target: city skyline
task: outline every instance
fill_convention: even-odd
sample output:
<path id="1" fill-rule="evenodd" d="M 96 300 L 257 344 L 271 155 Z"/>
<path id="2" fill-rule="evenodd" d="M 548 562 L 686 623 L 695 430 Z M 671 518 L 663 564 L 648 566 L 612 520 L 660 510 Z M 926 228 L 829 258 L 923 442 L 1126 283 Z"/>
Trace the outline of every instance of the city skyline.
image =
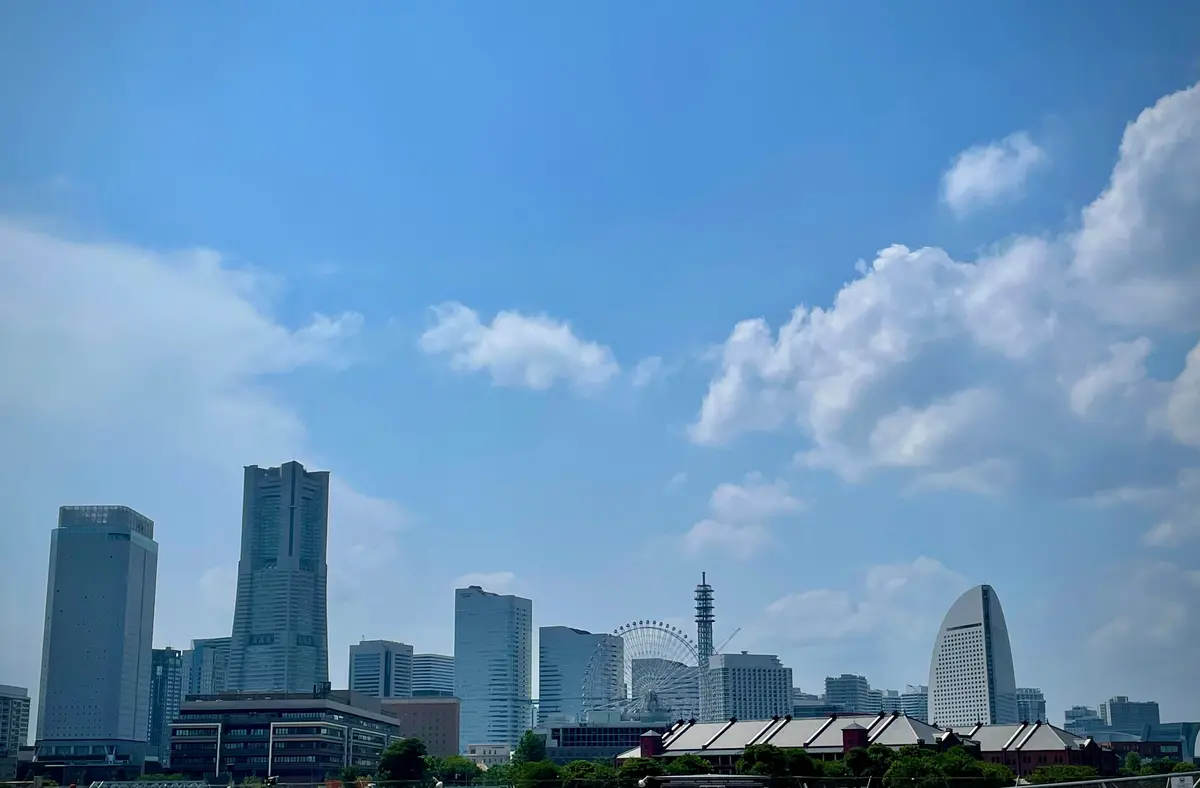
<path id="1" fill-rule="evenodd" d="M 657 620 L 693 632 L 692 589 L 705 570 L 720 592 L 713 637 L 727 651 L 778 655 L 799 687 L 816 693 L 827 675 L 860 674 L 883 689 L 927 682 L 930 651 L 948 604 L 968 588 L 989 583 L 1002 596 L 1019 687 L 1042 689 L 1050 714 L 1117 696 L 1158 700 L 1164 720 L 1196 717 L 1200 695 L 1187 654 L 1200 653 L 1200 529 L 1195 518 L 1200 492 L 1200 297 L 1193 252 L 1200 196 L 1183 177 L 1200 167 L 1200 93 L 1195 4 L 960 4 L 753 4 L 734 13 L 701 3 L 678 25 L 660 8 L 567 4 L 529 19 L 490 7 L 468 14 L 446 4 L 244 10 L 230 3 L 179 8 L 136 0 L 126 15 L 102 6 L 74 15 L 50 0 L 0 10 L 0 93 L 16 121 L 1 127 L 0 248 L 0 469 L 6 494 L 0 615 L 16 648 L 0 653 L 0 682 L 38 687 L 50 531 L 60 504 L 120 502 L 153 517 L 159 550 L 154 647 L 234 634 L 246 464 L 273 468 L 289 460 L 329 471 L 325 612 L 324 647 L 329 680 L 345 687 L 348 646 L 364 637 L 400 640 L 423 652 L 453 652 L 454 589 L 473 585 L 534 600 L 534 623 L 610 632 L 636 620 Z"/>

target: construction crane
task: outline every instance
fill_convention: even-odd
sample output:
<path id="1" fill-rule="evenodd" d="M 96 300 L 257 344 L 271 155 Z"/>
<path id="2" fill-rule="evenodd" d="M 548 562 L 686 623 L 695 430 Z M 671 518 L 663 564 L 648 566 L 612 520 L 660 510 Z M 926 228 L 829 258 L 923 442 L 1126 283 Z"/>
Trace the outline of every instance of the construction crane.
<path id="1" fill-rule="evenodd" d="M 717 654 L 722 653 L 723 650 L 734 637 L 741 631 L 741 627 L 738 627 L 713 651 Z"/>

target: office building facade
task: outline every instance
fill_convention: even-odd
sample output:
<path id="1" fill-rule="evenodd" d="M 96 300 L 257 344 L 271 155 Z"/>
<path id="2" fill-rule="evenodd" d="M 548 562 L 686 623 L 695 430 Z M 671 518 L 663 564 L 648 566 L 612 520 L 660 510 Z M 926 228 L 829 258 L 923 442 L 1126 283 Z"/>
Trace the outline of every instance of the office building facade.
<path id="1" fill-rule="evenodd" d="M 764 719 L 791 714 L 793 709 L 792 669 L 782 665 L 779 656 L 743 652 L 732 654 L 714 654 L 709 659 L 709 673 L 714 713 L 719 719 Z"/>
<path id="2" fill-rule="evenodd" d="M 907 685 L 905 690 L 901 695 L 901 711 L 907 716 L 923 722 L 928 722 L 928 687 L 924 685 Z"/>
<path id="3" fill-rule="evenodd" d="M 425 653 L 412 655 L 412 691 L 414 697 L 454 697 L 454 686 L 455 666 L 454 657 L 440 654 Z"/>
<path id="4" fill-rule="evenodd" d="M 231 637 L 193 639 L 191 649 L 182 653 L 184 673 L 183 695 L 215 695 L 226 691 L 231 641 Z"/>
<path id="5" fill-rule="evenodd" d="M 595 634 L 585 630 L 562 626 L 539 627 L 539 653 L 538 662 L 539 690 L 538 725 L 544 725 L 548 719 L 560 723 L 581 722 L 585 703 L 585 682 L 600 686 L 611 686 L 610 698 L 619 692 L 624 666 L 624 641 L 619 636 L 606 633 Z M 598 682 L 590 680 L 602 676 L 607 680 Z"/>
<path id="6" fill-rule="evenodd" d="M 430 756 L 443 757 L 460 754 L 460 702 L 456 697 L 434 696 L 382 699 L 381 706 L 383 711 L 396 717 L 399 735 L 404 738 L 417 738 L 424 743 Z"/>
<path id="7" fill-rule="evenodd" d="M 329 472 L 308 472 L 299 462 L 290 462 L 276 468 L 245 467 L 241 546 L 227 684 L 229 690 L 245 692 L 311 692 L 328 681 L 327 592 L 327 552 Z"/>
<path id="8" fill-rule="evenodd" d="M 836 677 L 826 677 L 825 682 L 825 703 L 837 707 L 841 713 L 854 714 L 864 714 L 873 712 L 872 706 L 877 702 L 871 695 L 871 687 L 865 676 L 850 674 L 842 674 Z"/>
<path id="9" fill-rule="evenodd" d="M 1161 724 L 1159 706 L 1156 701 L 1131 701 L 1128 696 L 1115 696 L 1100 705 L 1098 712 L 1104 724 L 1116 730 L 1124 732 L 1139 733 L 1144 726 Z"/>
<path id="10" fill-rule="evenodd" d="M 60 509 L 58 526 L 52 531 L 36 735 L 36 760 L 66 765 L 81 758 L 102 757 L 107 764 L 139 773 L 148 735 L 157 554 L 153 521 L 126 506 L 65 506 Z"/>
<path id="11" fill-rule="evenodd" d="M 1064 729 L 1081 736 L 1087 736 L 1101 728 L 1106 727 L 1105 723 L 1101 718 L 1097 709 L 1088 706 L 1076 705 L 1064 711 Z"/>
<path id="12" fill-rule="evenodd" d="M 1021 722 L 1034 722 L 1039 721 L 1048 722 L 1046 703 L 1044 695 L 1039 688 L 1017 688 L 1017 696 L 1018 716 Z"/>
<path id="13" fill-rule="evenodd" d="M 349 647 L 349 689 L 378 698 L 407 698 L 412 696 L 412 671 L 413 647 L 399 642 L 380 640 L 364 641 Z"/>
<path id="14" fill-rule="evenodd" d="M 1012 724 L 1018 722 L 1017 692 L 1009 636 L 998 597 L 990 586 L 980 585 L 968 590 L 957 599 L 946 614 L 935 640 L 929 674 L 929 723 L 944 727 L 963 727 L 978 724 Z"/>
<path id="15" fill-rule="evenodd" d="M 31 705 L 29 693 L 26 688 L 8 685 L 0 685 L 0 780 L 14 780 L 16 776 L 18 755 L 20 748 L 26 746 L 28 740 Z"/>
<path id="16" fill-rule="evenodd" d="M 460 739 L 463 747 L 473 744 L 503 745 L 512 750 L 529 726 L 532 702 L 532 601 L 524 598 L 487 592 L 478 585 L 455 590 L 455 694 L 461 701 Z"/>
<path id="17" fill-rule="evenodd" d="M 183 693 L 183 660 L 181 651 L 168 647 L 161 649 L 153 649 L 152 653 L 148 731 L 147 736 L 151 754 L 157 754 L 160 764 L 168 765 L 170 750 L 170 724 L 178 713 Z"/>

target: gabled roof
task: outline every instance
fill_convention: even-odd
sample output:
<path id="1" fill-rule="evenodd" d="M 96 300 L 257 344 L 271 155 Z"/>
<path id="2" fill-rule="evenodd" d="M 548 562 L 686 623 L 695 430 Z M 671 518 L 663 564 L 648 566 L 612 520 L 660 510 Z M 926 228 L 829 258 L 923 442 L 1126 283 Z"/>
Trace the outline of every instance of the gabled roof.
<path id="1" fill-rule="evenodd" d="M 1079 749 L 1087 744 L 1090 740 L 1044 722 L 986 725 L 979 725 L 954 730 L 958 735 L 978 742 L 981 752 L 1054 751 Z"/>

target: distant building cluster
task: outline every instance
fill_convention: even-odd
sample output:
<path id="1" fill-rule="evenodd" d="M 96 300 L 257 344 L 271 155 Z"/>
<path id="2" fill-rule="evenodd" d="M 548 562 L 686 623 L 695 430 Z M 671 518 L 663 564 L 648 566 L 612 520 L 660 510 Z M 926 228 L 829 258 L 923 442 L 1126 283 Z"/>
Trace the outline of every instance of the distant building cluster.
<path id="1" fill-rule="evenodd" d="M 696 589 L 696 633 L 657 621 L 640 619 L 603 634 L 566 626 L 540 626 L 535 664 L 532 600 L 475 586 L 455 589 L 453 655 L 420 652 L 405 642 L 370 638 L 348 646 L 347 689 L 330 686 L 327 603 L 329 475 L 290 461 L 276 468 L 244 468 L 242 531 L 234 612 L 227 635 L 192 639 L 188 649 L 152 648 L 159 545 L 153 520 L 125 506 L 64 506 L 51 535 L 45 630 L 33 747 L 27 749 L 32 701 L 26 688 L 0 685 L 0 780 L 13 778 L 24 769 L 67 783 L 138 778 L 146 772 L 179 772 L 195 779 L 236 781 L 269 775 L 316 783 L 348 766 L 371 772 L 390 741 L 418 736 L 434 755 L 462 754 L 484 766 L 504 762 L 528 729 L 543 736 L 552 761 L 675 756 L 730 739 L 729 758 L 751 741 L 829 754 L 865 742 L 907 747 L 960 744 L 990 759 L 1024 768 L 1033 752 L 1054 762 L 1090 762 L 1128 751 L 1191 760 L 1200 723 L 1161 723 L 1157 704 L 1118 696 L 1096 706 L 1067 709 L 1063 729 L 1049 725 L 1043 692 L 1017 685 L 1007 627 L 995 590 L 985 584 L 968 590 L 950 605 L 933 644 L 927 683 L 882 690 L 857 673 L 828 676 L 820 693 L 804 693 L 778 655 L 723 651 L 713 643 L 713 589 L 704 576 Z M 535 666 L 540 698 L 533 697 Z"/>

